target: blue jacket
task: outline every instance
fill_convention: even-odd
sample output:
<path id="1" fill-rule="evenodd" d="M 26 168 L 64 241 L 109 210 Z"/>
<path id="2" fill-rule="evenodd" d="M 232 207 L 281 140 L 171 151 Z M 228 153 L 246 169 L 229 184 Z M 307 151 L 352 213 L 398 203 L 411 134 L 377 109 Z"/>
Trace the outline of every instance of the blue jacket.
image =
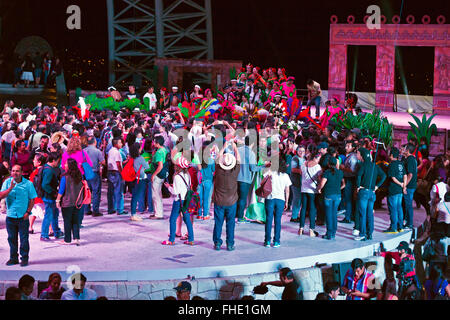
<path id="1" fill-rule="evenodd" d="M 258 172 L 264 167 L 257 165 L 256 157 L 254 153 L 248 146 L 243 145 L 238 148 L 238 151 L 241 159 L 240 170 L 238 176 L 237 181 L 246 183 L 251 184 L 253 179 L 253 172 Z"/>

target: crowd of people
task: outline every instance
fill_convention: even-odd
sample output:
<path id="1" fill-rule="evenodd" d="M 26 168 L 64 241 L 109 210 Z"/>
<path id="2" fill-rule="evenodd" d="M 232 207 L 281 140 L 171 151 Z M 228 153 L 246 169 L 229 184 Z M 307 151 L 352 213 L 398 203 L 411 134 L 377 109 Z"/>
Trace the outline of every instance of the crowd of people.
<path id="1" fill-rule="evenodd" d="M 410 139 L 405 146 L 386 148 L 363 135 L 358 128 L 337 132 L 329 116 L 331 108 L 343 113 L 355 111 L 352 105 L 333 98 L 324 103 L 319 83 L 307 80 L 308 97 L 304 116 L 288 113 L 297 100 L 295 77 L 286 76 L 283 68 L 262 70 L 249 64 L 234 79 L 217 92 L 195 86 L 191 94 L 182 96 L 174 85 L 170 94 L 164 87 L 157 98 L 154 87 L 150 87 L 142 99 L 149 98 L 149 111 L 124 109 L 118 112 L 110 110 L 82 110 L 77 107 L 47 107 L 40 102 L 36 107 L 17 109 L 11 99 L 5 103 L 0 124 L 2 136 L 0 174 L 3 181 L 0 196 L 6 203 L 6 224 L 11 255 L 6 265 L 19 264 L 19 248 L 22 267 L 29 264 L 29 236 L 35 233 L 34 226 L 35 219 L 43 219 L 39 239 L 45 242 L 57 240 L 60 245 L 81 245 L 81 229 L 84 215 L 100 216 L 117 214 L 138 223 L 145 216 L 157 220 L 169 216 L 170 235 L 161 245 L 174 245 L 177 237 L 187 245 L 195 245 L 194 219 L 209 220 L 212 207 L 214 212 L 213 248 L 221 251 L 223 223 L 226 225 L 226 247 L 229 252 L 235 250 L 235 224 L 254 222 L 265 224 L 265 238 L 260 240 L 263 247 L 281 247 L 281 227 L 283 213 L 292 211 L 290 223 L 297 223 L 299 236 L 321 237 L 331 241 L 335 240 L 340 224 L 352 224 L 355 241 L 373 240 L 374 224 L 374 208 L 386 198 L 391 222 L 385 233 L 394 234 L 414 229 L 414 200 L 426 208 L 428 227 L 417 241 L 424 244 L 432 238 L 441 244 L 447 241 L 450 220 L 448 196 L 449 157 L 442 154 L 430 160 L 426 140 Z M 199 118 L 185 118 L 178 105 L 183 101 L 193 103 L 218 99 L 221 107 L 213 114 Z M 141 98 L 135 87 L 131 85 L 124 97 L 113 86 L 108 90 L 115 100 Z M 100 211 L 102 183 L 107 180 L 107 212 Z M 124 211 L 124 195 L 127 191 L 131 193 L 131 213 Z M 171 212 L 164 212 L 163 199 L 169 197 L 173 200 Z M 316 229 L 316 225 L 326 225 L 326 233 L 320 236 Z M 59 227 L 58 218 L 61 210 L 64 223 L 63 230 Z M 316 108 L 315 120 L 310 115 L 310 108 L 313 104 Z M 320 105 L 326 105 L 326 111 L 320 116 Z M 187 234 L 182 234 L 182 222 L 187 226 Z M 443 256 L 448 254 L 446 245 Z"/>
<path id="2" fill-rule="evenodd" d="M 14 53 L 10 59 L 5 59 L 5 57 L 0 54 L 0 81 L 6 81 L 16 88 L 21 85 L 25 88 L 33 87 L 36 88 L 40 85 L 49 86 L 54 86 L 56 76 L 60 75 L 62 71 L 62 67 L 61 60 L 57 57 L 52 57 L 49 52 L 27 52 L 22 55 L 18 53 Z M 10 73 L 12 77 L 8 77 Z"/>

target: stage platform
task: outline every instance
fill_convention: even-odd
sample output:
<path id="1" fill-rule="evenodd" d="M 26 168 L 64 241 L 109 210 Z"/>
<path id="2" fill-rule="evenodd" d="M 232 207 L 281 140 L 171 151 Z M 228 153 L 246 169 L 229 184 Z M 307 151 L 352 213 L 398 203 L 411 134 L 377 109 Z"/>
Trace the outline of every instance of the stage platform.
<path id="1" fill-rule="evenodd" d="M 382 241 L 388 250 L 394 249 L 401 240 L 409 241 L 411 237 L 411 230 L 393 236 L 381 232 L 389 227 L 389 217 L 386 209 L 375 211 L 375 229 L 372 241 L 360 242 L 353 240 L 352 232 L 353 224 L 339 224 L 336 240 L 331 241 L 320 238 L 312 238 L 307 235 L 297 236 L 298 224 L 290 222 L 290 211 L 283 215 L 281 239 L 281 248 L 263 247 L 264 233 L 264 225 L 255 223 L 237 224 L 235 231 L 235 251 L 227 252 L 225 244 L 225 225 L 223 231 L 224 244 L 221 251 L 213 250 L 212 235 L 215 220 L 194 220 L 195 246 L 188 246 L 177 238 L 175 246 L 162 246 L 161 241 L 168 239 L 169 219 L 171 202 L 168 198 L 164 202 L 165 220 L 149 220 L 147 214 L 139 215 L 145 219 L 141 222 L 130 222 L 129 216 L 107 215 L 100 217 L 85 216 L 81 233 L 81 246 L 70 245 L 66 246 L 51 242 L 40 242 L 41 220 L 37 219 L 34 227 L 35 233 L 30 235 L 30 264 L 26 267 L 4 265 L 10 256 L 5 225 L 5 215 L 0 215 L 0 280 L 18 280 L 23 274 L 27 273 L 44 282 L 52 271 L 70 275 L 75 270 L 80 270 L 92 281 L 146 281 L 176 279 L 182 279 L 192 276 L 199 278 L 229 277 L 274 272 L 281 265 L 296 269 L 308 268 L 322 263 L 333 264 L 351 260 L 356 257 L 367 257 L 372 256 Z M 421 225 L 425 214 L 423 209 L 415 209 L 415 226 Z M 106 187 L 102 194 L 102 213 L 106 208 Z M 125 196 L 125 209 L 129 211 L 130 195 Z M 322 236 L 325 232 L 325 225 L 315 228 Z M 309 222 L 307 218 L 305 232 L 309 231 Z M 59 226 L 63 226 L 61 215 Z M 183 224 L 183 234 L 187 230 Z"/>

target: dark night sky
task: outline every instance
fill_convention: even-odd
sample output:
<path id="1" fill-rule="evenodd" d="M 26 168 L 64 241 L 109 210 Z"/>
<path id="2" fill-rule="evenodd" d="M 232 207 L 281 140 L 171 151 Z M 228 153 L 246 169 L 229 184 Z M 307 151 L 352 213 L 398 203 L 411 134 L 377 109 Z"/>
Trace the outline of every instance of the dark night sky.
<path id="1" fill-rule="evenodd" d="M 263 68 L 284 66 L 288 74 L 296 76 L 297 86 L 302 87 L 307 78 L 316 79 L 325 89 L 328 79 L 328 48 L 330 16 L 335 13 L 343 23 L 350 14 L 356 15 L 356 23 L 361 23 L 367 7 L 373 4 L 378 4 L 389 22 L 393 14 L 400 14 L 401 0 L 318 1 L 294 1 L 212 0 L 213 19 L 214 57 L 218 59 L 241 60 L 245 63 L 250 62 Z M 106 0 L 60 0 L 56 1 L 44 0 L 19 0 L 9 2 L 10 11 L 3 11 L 2 35 L 0 48 L 7 52 L 22 38 L 29 35 L 40 35 L 49 41 L 53 48 L 60 52 L 63 59 L 67 56 L 66 49 L 86 58 L 97 57 L 108 59 L 107 50 L 108 45 Z M 402 48 L 403 63 L 407 65 L 407 80 L 410 88 L 417 94 L 430 93 L 423 86 L 425 74 L 432 75 L 434 51 L 432 48 Z M 438 0 L 420 1 L 404 0 L 402 24 L 408 14 L 414 15 L 418 24 L 424 14 L 430 15 L 434 24 L 438 15 L 443 14 L 449 20 L 448 0 Z M 358 68 L 357 89 L 373 91 L 375 84 L 374 74 L 375 64 L 373 60 L 375 49 L 366 47 L 359 50 L 357 64 Z M 72 4 L 80 5 L 82 12 L 82 31 L 69 31 L 66 27 L 66 8 Z M 99 88 L 107 86 L 106 65 L 97 71 L 103 75 Z M 355 56 L 355 49 L 349 49 L 349 58 Z M 418 64 L 416 60 L 431 61 Z M 349 61 L 349 66 L 353 66 L 353 61 Z"/>

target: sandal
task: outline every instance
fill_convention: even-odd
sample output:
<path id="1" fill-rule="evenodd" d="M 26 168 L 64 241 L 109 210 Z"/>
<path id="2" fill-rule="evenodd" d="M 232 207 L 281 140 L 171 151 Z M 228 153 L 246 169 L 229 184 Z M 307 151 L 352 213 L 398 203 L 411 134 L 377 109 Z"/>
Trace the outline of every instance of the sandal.
<path id="1" fill-rule="evenodd" d="M 29 229 L 29 234 L 34 234 L 34 230 L 32 228 L 30 231 Z"/>
<path id="2" fill-rule="evenodd" d="M 171 241 L 166 240 L 161 243 L 163 245 L 175 245 L 175 242 L 171 242 Z"/>
<path id="3" fill-rule="evenodd" d="M 179 239 L 181 240 L 188 240 L 188 234 L 186 234 Z"/>
<path id="4" fill-rule="evenodd" d="M 177 238 L 181 238 L 183 236 L 181 235 L 176 234 L 175 237 Z"/>
<path id="5" fill-rule="evenodd" d="M 184 244 L 194 246 L 194 241 L 185 241 Z"/>

